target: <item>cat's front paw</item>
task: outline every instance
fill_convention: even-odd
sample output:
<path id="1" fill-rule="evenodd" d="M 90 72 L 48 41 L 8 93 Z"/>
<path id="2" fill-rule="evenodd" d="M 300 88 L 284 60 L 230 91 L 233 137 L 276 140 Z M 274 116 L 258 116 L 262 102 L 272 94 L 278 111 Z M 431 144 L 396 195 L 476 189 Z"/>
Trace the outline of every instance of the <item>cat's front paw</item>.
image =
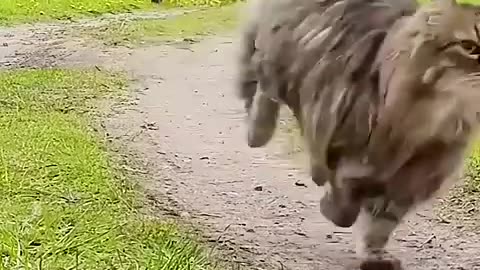
<path id="1" fill-rule="evenodd" d="M 337 198 L 331 193 L 326 193 L 320 201 L 320 211 L 324 217 L 331 221 L 337 226 L 345 228 L 351 227 L 355 222 L 360 212 L 360 204 L 356 202 L 348 201 L 349 200 L 342 201 L 342 198 Z"/>

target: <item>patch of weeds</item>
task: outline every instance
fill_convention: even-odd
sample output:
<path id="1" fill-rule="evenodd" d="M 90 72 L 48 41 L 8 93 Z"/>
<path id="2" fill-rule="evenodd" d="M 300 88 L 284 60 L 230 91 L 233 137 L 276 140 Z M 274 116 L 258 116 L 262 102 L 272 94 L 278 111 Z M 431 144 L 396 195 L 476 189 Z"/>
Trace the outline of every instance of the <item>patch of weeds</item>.
<path id="1" fill-rule="evenodd" d="M 114 13 L 129 12 L 141 9 L 152 9 L 156 7 L 150 0 L 104 0 L 100 1 L 96 0 L 2 0 L 0 6 L 0 24 L 23 23 L 29 22 L 44 21 L 60 19 L 68 19 L 87 16 L 92 16 L 107 13 Z"/>
<path id="2" fill-rule="evenodd" d="M 479 212 L 480 206 L 480 143 L 476 143 L 472 148 L 466 164 L 465 173 L 465 178 L 463 183 L 457 185 L 448 192 L 446 196 L 442 199 L 438 209 L 439 215 L 442 221 L 447 222 L 457 222 L 465 226 L 480 227 L 480 221 Z"/>
<path id="3" fill-rule="evenodd" d="M 466 182 L 465 189 L 466 191 L 470 193 L 475 193 L 479 198 L 480 196 L 480 142 L 473 146 L 467 164 L 467 176 L 468 178 Z"/>
<path id="4" fill-rule="evenodd" d="M 0 269 L 208 269 L 208 259 L 202 248 L 181 234 L 174 224 L 148 220 L 135 211 L 140 205 L 137 193 L 114 167 L 102 145 L 101 140 L 89 126 L 89 114 L 94 112 L 97 98 L 115 97 L 127 89 L 123 75 L 89 70 L 60 70 L 50 69 L 0 72 Z"/>
<path id="5" fill-rule="evenodd" d="M 204 36 L 212 34 L 224 33 L 234 28 L 237 22 L 237 11 L 238 5 L 229 5 L 220 7 L 203 9 L 174 17 L 161 20 L 150 20 L 136 21 L 129 23 L 120 23 L 101 28 L 88 29 L 84 33 L 96 40 L 101 40 L 107 45 L 122 45 L 133 46 L 148 43 L 172 41 L 185 40 L 194 41 Z"/>

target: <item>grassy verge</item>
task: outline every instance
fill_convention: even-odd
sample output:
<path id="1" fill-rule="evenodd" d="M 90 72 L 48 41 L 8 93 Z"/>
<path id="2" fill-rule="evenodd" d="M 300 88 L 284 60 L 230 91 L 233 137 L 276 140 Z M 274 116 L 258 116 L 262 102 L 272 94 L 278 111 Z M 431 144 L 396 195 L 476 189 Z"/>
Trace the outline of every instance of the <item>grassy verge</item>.
<path id="1" fill-rule="evenodd" d="M 476 143 L 478 144 L 474 145 L 469 157 L 467 165 L 467 173 L 468 181 L 466 182 L 465 191 L 469 193 L 476 193 L 477 197 L 479 197 L 480 199 L 480 143 Z"/>
<path id="2" fill-rule="evenodd" d="M 448 223 L 453 222 L 461 224 L 461 226 L 465 226 L 478 228 L 480 225 L 480 168 L 480 143 L 474 145 L 466 162 L 465 174 L 465 178 L 463 183 L 450 190 L 446 196 L 441 201 L 437 209 L 440 220 Z"/>
<path id="3" fill-rule="evenodd" d="M 237 22 L 237 12 L 239 4 L 224 6 L 207 8 L 163 20 L 153 20 L 135 21 L 127 24 L 121 23 L 110 25 L 108 27 L 88 29 L 83 33 L 97 40 L 100 40 L 107 45 L 119 45 L 136 46 L 145 43 L 149 43 L 184 40 L 196 40 L 210 34 L 224 33 L 234 28 Z"/>
<path id="4" fill-rule="evenodd" d="M 100 1 L 96 0 L 2 0 L 0 7 L 0 25 L 8 25 L 16 23 L 22 23 L 57 20 L 72 19 L 82 17 L 87 17 L 107 13 L 120 13 L 131 12 L 137 10 L 153 10 L 162 7 L 168 8 L 177 7 L 219 7 L 237 2 L 239 0 L 163 0 L 161 5 L 154 4 L 149 0 L 104 0 Z"/>
<path id="5" fill-rule="evenodd" d="M 96 0 L 2 0 L 0 6 L 0 24 L 24 23 L 29 22 L 44 21 L 75 18 L 79 17 L 92 16 L 105 13 L 115 13 L 128 12 L 141 9 L 152 9 L 156 7 L 150 0 L 104 0 L 100 1 Z"/>
<path id="6" fill-rule="evenodd" d="M 0 73 L 0 269 L 203 269 L 207 269 L 207 258 L 200 247 L 180 234 L 174 225 L 143 219 L 135 210 L 139 204 L 136 193 L 112 166 L 99 138 L 89 127 L 89 114 L 94 112 L 94 99 L 118 95 L 118 89 L 125 89 L 125 82 L 119 75 L 86 70 L 24 70 Z"/>

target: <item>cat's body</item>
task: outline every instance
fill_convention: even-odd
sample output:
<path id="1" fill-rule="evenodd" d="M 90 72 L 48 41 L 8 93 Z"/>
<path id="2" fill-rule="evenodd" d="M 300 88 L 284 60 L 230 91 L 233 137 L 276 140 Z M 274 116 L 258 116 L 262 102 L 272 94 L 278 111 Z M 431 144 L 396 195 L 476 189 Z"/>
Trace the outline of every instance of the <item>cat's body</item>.
<path id="1" fill-rule="evenodd" d="M 322 200 L 322 213 L 339 226 L 349 227 L 356 221 L 362 230 L 360 244 L 362 251 L 370 256 L 383 249 L 391 233 L 406 213 L 420 203 L 430 199 L 449 179 L 457 179 L 463 163 L 464 153 L 478 125 L 480 93 L 480 42 L 478 9 L 472 6 L 459 5 L 452 0 L 440 0 L 419 8 L 414 0 L 252 0 L 243 31 L 237 90 L 248 110 L 248 142 L 251 147 L 260 147 L 269 142 L 275 129 L 280 104 L 285 104 L 293 111 L 304 136 L 311 161 L 312 179 L 322 187 L 327 181 L 329 190 Z"/>

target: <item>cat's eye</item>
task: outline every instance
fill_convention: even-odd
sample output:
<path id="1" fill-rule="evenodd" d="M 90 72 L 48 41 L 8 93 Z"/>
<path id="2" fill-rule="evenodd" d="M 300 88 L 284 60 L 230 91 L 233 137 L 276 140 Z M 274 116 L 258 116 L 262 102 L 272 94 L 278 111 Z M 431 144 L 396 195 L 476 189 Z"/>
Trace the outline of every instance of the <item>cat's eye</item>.
<path id="1" fill-rule="evenodd" d="M 468 53 L 472 55 L 476 55 L 480 54 L 480 48 L 479 44 L 474 41 L 470 40 L 462 40 L 460 43 L 461 47 Z"/>

